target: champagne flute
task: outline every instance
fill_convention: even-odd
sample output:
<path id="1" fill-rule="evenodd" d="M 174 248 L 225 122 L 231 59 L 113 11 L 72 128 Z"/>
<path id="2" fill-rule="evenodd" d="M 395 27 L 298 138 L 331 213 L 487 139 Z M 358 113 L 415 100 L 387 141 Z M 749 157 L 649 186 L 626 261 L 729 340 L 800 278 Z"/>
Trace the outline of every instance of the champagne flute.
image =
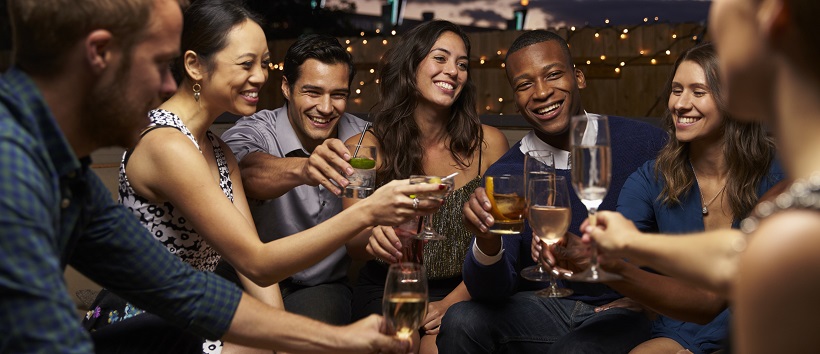
<path id="1" fill-rule="evenodd" d="M 570 131 L 572 184 L 579 198 L 588 210 L 590 226 L 596 226 L 596 212 L 608 191 L 611 176 L 610 141 L 608 117 L 590 114 L 571 117 Z M 576 281 L 599 282 L 622 279 L 619 275 L 603 271 L 598 264 L 597 249 L 593 243 L 591 250 L 590 267 L 583 272 L 575 274 L 569 278 Z"/>
<path id="2" fill-rule="evenodd" d="M 383 297 L 383 313 L 389 333 L 394 333 L 399 339 L 409 339 L 413 333 L 419 329 L 426 314 L 428 302 L 428 287 L 424 265 L 404 262 L 392 264 L 388 270 Z"/>
<path id="3" fill-rule="evenodd" d="M 410 184 L 440 184 L 446 186 L 446 188 L 442 190 L 426 193 L 416 196 L 417 198 L 435 200 L 441 202 L 454 187 L 454 182 L 453 178 L 445 178 L 437 176 L 415 175 L 410 175 Z M 433 222 L 434 214 L 431 214 L 423 218 L 423 230 L 414 237 L 423 240 L 442 240 L 447 238 L 433 229 Z"/>
<path id="4" fill-rule="evenodd" d="M 528 198 L 529 210 L 528 219 L 534 235 L 538 236 L 545 247 L 549 247 L 561 240 L 567 231 L 571 218 L 571 210 L 570 199 L 565 177 L 561 176 L 552 176 L 545 178 L 531 178 L 528 187 Z M 543 261 L 543 257 L 539 252 L 539 277 L 546 273 L 551 286 L 536 293 L 537 295 L 547 297 L 566 297 L 574 292 L 570 289 L 558 287 L 556 275 L 546 271 L 540 266 Z"/>
<path id="5" fill-rule="evenodd" d="M 553 152 L 546 150 L 531 150 L 526 153 L 525 158 L 525 185 L 528 204 L 530 199 L 529 181 L 533 179 L 547 178 L 555 176 L 554 158 Z M 551 276 L 543 267 L 540 263 L 535 265 L 527 267 L 521 270 L 520 275 L 524 278 L 533 281 L 551 281 Z M 535 229 L 530 222 L 533 231 Z"/>

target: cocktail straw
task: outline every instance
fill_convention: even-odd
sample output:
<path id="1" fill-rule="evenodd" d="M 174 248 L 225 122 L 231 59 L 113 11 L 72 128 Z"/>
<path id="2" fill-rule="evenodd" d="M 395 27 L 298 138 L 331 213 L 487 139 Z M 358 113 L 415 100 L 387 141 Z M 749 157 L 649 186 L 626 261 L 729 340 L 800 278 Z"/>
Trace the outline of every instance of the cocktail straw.
<path id="1" fill-rule="evenodd" d="M 455 172 L 441 179 L 443 180 L 450 179 L 454 177 L 459 173 L 457 172 Z"/>
<path id="2" fill-rule="evenodd" d="M 356 157 L 361 145 L 364 136 L 369 128 L 371 123 L 370 122 L 366 122 L 361 135 L 359 139 L 352 157 Z"/>

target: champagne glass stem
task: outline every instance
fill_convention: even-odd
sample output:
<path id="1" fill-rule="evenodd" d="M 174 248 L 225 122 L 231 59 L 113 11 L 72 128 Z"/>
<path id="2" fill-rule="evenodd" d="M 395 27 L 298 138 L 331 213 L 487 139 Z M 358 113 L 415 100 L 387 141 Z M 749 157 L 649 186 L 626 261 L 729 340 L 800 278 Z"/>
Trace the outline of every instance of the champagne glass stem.
<path id="1" fill-rule="evenodd" d="M 598 256 L 597 247 L 595 243 L 594 238 L 590 244 L 591 249 L 590 268 L 597 271 L 598 267 Z M 588 210 L 589 221 L 589 225 L 593 227 L 597 226 L 596 214 L 597 212 L 597 208 L 593 207 Z"/>

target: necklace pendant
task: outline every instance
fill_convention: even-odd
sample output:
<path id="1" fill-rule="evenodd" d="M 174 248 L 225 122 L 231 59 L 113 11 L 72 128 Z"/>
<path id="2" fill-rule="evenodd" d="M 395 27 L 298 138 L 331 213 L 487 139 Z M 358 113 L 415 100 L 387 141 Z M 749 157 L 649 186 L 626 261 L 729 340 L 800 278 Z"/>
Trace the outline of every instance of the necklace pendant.
<path id="1" fill-rule="evenodd" d="M 702 209 L 702 213 L 703 215 L 707 215 L 708 213 L 707 207 L 705 206 L 703 206 Z"/>

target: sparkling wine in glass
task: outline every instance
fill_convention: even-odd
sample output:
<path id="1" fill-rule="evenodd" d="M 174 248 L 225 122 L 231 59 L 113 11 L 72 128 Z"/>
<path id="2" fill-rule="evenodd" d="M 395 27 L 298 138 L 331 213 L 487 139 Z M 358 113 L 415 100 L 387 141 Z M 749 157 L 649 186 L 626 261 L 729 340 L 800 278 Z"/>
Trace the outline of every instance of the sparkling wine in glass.
<path id="1" fill-rule="evenodd" d="M 596 210 L 602 202 L 608 191 L 611 177 L 611 159 L 608 117 L 590 114 L 572 117 L 570 130 L 571 150 L 571 164 L 572 184 L 576 193 L 588 211 L 590 226 L 596 226 Z M 608 281 L 622 279 L 619 275 L 607 272 L 600 268 L 597 257 L 597 249 L 593 243 L 591 250 L 590 267 L 583 272 L 575 274 L 569 278 L 576 281 L 597 282 Z"/>
<path id="2" fill-rule="evenodd" d="M 528 203 L 529 207 L 528 220 L 534 235 L 538 236 L 545 247 L 550 247 L 561 240 L 567 232 L 571 218 L 571 208 L 568 188 L 564 176 L 556 176 L 544 178 L 530 178 L 528 185 Z M 570 289 L 558 287 L 557 277 L 540 266 L 543 261 L 542 257 L 539 253 L 539 266 L 532 271 L 540 282 L 543 276 L 547 274 L 547 279 L 550 283 L 549 287 L 536 293 L 537 295 L 547 297 L 566 297 L 574 292 Z"/>
<path id="3" fill-rule="evenodd" d="M 394 333 L 398 338 L 407 339 L 411 337 L 413 333 L 419 329 L 426 314 L 428 302 L 428 288 L 425 270 L 424 266 L 416 263 L 405 263 L 393 263 L 388 270 L 383 297 L 383 314 L 387 324 L 389 333 Z"/>
<path id="4" fill-rule="evenodd" d="M 415 175 L 410 175 L 410 184 L 440 184 L 446 186 L 446 189 L 420 194 L 422 195 L 415 196 L 420 199 L 427 199 L 439 201 L 439 202 L 446 198 L 447 194 L 453 190 L 454 186 L 454 180 L 451 178 L 445 178 L 437 176 Z M 423 228 L 415 237 L 424 240 L 442 240 L 447 238 L 435 230 L 433 226 L 434 213 L 422 218 Z"/>

